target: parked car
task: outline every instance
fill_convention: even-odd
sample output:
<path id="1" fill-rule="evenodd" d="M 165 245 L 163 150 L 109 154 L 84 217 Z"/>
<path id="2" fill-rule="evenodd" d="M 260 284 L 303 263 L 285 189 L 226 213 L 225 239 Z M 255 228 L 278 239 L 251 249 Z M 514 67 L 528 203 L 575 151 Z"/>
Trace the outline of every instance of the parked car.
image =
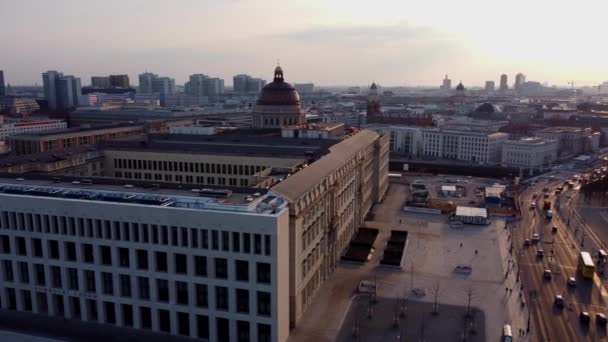
<path id="1" fill-rule="evenodd" d="M 580 313 L 579 318 L 579 319 L 581 323 L 586 325 L 589 324 L 590 320 L 590 316 L 588 312 L 584 311 Z"/>
<path id="2" fill-rule="evenodd" d="M 542 259 L 544 256 L 544 250 L 540 249 L 537 252 L 537 258 Z"/>
<path id="3" fill-rule="evenodd" d="M 533 201 L 530 205 L 530 209 L 536 209 L 536 203 L 534 202 Z"/>
<path id="4" fill-rule="evenodd" d="M 534 243 L 538 243 L 540 241 L 540 237 L 538 233 L 534 233 L 532 237 L 532 242 Z"/>
<path id="5" fill-rule="evenodd" d="M 530 243 L 530 239 L 525 239 L 524 242 L 524 246 L 530 246 L 531 242 Z"/>
<path id="6" fill-rule="evenodd" d="M 572 277 L 569 277 L 567 281 L 567 285 L 571 287 L 576 287 L 576 278 Z"/>

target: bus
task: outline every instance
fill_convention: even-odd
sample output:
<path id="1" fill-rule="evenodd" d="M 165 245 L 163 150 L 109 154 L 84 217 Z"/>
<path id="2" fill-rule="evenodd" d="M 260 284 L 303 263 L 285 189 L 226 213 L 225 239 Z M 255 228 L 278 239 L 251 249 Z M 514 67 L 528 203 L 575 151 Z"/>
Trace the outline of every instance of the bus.
<path id="1" fill-rule="evenodd" d="M 503 327 L 503 331 L 502 342 L 511 342 L 513 341 L 512 334 L 512 330 L 510 325 L 509 324 L 505 324 Z"/>
<path id="2" fill-rule="evenodd" d="M 582 274 L 584 278 L 591 279 L 594 277 L 595 267 L 591 256 L 589 252 L 584 251 L 580 253 L 578 267 Z"/>

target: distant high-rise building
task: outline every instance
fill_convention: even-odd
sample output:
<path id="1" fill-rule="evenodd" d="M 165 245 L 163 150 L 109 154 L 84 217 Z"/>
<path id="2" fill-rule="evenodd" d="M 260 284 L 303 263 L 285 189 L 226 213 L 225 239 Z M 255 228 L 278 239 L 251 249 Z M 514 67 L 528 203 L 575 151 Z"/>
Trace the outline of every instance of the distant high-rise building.
<path id="1" fill-rule="evenodd" d="M 297 91 L 301 94 L 309 94 L 314 92 L 314 84 L 312 83 L 300 83 L 302 84 L 295 83 L 294 86 Z"/>
<path id="2" fill-rule="evenodd" d="M 109 82 L 111 87 L 122 88 L 129 88 L 130 84 L 128 75 L 110 75 L 109 78 Z"/>
<path id="3" fill-rule="evenodd" d="M 502 74 L 500 78 L 500 83 L 499 90 L 502 91 L 507 91 L 509 87 L 508 86 L 508 77 L 506 74 Z"/>
<path id="4" fill-rule="evenodd" d="M 250 93 L 255 94 L 259 93 L 266 84 L 265 80 L 258 78 L 252 78 L 251 76 L 243 74 L 233 76 L 233 90 L 235 93 L 244 94 Z"/>
<path id="5" fill-rule="evenodd" d="M 4 79 L 4 75 L 2 70 L 0 70 L 0 97 L 5 96 L 6 94 Z"/>
<path id="6" fill-rule="evenodd" d="M 78 106 L 79 97 L 81 96 L 82 92 L 80 79 L 70 75 L 63 75 L 63 73 L 55 71 L 48 71 L 42 74 L 44 91 L 45 97 L 51 110 L 63 110 L 73 108 Z"/>
<path id="7" fill-rule="evenodd" d="M 138 94 L 153 94 L 157 93 L 160 98 L 161 104 L 164 105 L 164 100 L 165 96 L 176 94 L 175 80 L 171 78 L 167 77 L 160 77 L 156 74 L 147 72 L 139 75 L 139 87 Z"/>
<path id="8" fill-rule="evenodd" d="M 158 77 L 158 75 L 152 73 L 146 72 L 144 73 L 139 75 L 139 86 L 138 93 L 147 94 L 153 93 L 153 80 Z"/>
<path id="9" fill-rule="evenodd" d="M 516 91 L 520 91 L 521 90 L 521 86 L 526 82 L 526 77 L 524 74 L 520 73 L 518 73 L 515 78 L 514 88 Z"/>
<path id="10" fill-rule="evenodd" d="M 489 92 L 493 92 L 495 89 L 495 82 L 493 81 L 486 81 L 485 84 L 485 91 Z"/>
<path id="11" fill-rule="evenodd" d="M 446 74 L 442 84 L 441 89 L 444 90 L 451 90 L 451 79 L 448 78 L 448 74 L 447 76 Z"/>
<path id="12" fill-rule="evenodd" d="M 94 76 L 92 77 L 91 78 L 91 86 L 94 88 L 110 88 L 110 78 L 106 76 Z"/>
<path id="13" fill-rule="evenodd" d="M 218 97 L 224 93 L 224 80 L 219 78 L 211 78 L 204 74 L 194 74 L 190 76 L 189 81 L 185 85 L 185 91 L 187 95 L 200 99 L 202 102 L 202 99 L 211 98 L 213 99 Z"/>

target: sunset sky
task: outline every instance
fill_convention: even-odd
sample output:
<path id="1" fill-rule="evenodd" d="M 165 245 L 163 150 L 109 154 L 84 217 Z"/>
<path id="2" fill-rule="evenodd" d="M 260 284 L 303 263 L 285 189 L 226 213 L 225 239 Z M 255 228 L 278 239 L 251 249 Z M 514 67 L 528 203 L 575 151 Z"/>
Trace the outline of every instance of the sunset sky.
<path id="1" fill-rule="evenodd" d="M 183 84 L 190 73 L 202 73 L 226 79 L 226 84 L 231 84 L 233 75 L 243 73 L 271 80 L 273 68 L 279 58 L 289 82 L 313 82 L 320 85 L 364 85 L 375 81 L 383 85 L 438 85 L 446 73 L 455 83 L 461 80 L 468 86 L 482 85 L 485 80 L 497 81 L 501 73 L 508 73 L 511 85 L 517 72 L 524 72 L 528 79 L 562 85 L 573 79 L 577 85 L 595 85 L 608 79 L 608 46 L 606 42 L 608 1 L 516 0 L 418 0 L 308 0 L 304 1 L 246 0 L 117 0 L 95 1 L 71 0 L 0 0 L 0 69 L 5 70 L 5 79 L 12 84 L 40 84 L 42 71 L 54 69 L 81 77 L 84 84 L 89 84 L 91 75 L 127 73 L 135 85 L 138 74 L 146 70 L 175 78 L 178 84 Z"/>

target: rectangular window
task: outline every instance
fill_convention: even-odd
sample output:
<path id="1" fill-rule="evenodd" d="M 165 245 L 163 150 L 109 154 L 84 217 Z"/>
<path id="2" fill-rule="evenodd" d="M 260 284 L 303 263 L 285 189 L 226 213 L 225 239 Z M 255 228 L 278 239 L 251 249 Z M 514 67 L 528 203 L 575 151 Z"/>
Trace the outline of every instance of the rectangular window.
<path id="1" fill-rule="evenodd" d="M 249 291 L 245 289 L 236 289 L 236 298 L 237 312 L 240 313 L 249 313 Z"/>
<path id="2" fill-rule="evenodd" d="M 138 250 L 140 249 L 136 250 L 137 260 L 137 268 L 141 270 L 147 270 L 148 268 L 148 251 L 146 250 Z"/>
<path id="3" fill-rule="evenodd" d="M 39 257 L 39 258 L 43 257 L 42 240 L 37 238 L 33 238 L 35 239 L 32 239 L 32 246 L 33 256 L 35 257 Z"/>
<path id="4" fill-rule="evenodd" d="M 208 286 L 205 284 L 195 284 L 196 298 L 196 306 L 205 308 L 208 307 Z"/>
<path id="5" fill-rule="evenodd" d="M 101 264 L 103 265 L 107 265 L 111 266 L 112 264 L 112 257 L 111 248 L 108 246 L 99 246 L 101 258 Z"/>
<path id="6" fill-rule="evenodd" d="M 167 272 L 168 268 L 167 263 L 167 253 L 163 252 L 155 252 L 156 262 L 156 271 L 161 272 Z"/>
<path id="7" fill-rule="evenodd" d="M 76 247 L 74 242 L 64 242 L 64 244 L 66 255 L 66 259 L 69 261 L 75 261 L 77 260 L 76 253 Z"/>
<path id="8" fill-rule="evenodd" d="M 129 249 L 127 248 L 120 248 L 118 249 L 119 253 L 119 265 L 120 267 L 129 268 L 130 266 Z"/>
<path id="9" fill-rule="evenodd" d="M 54 240 L 49 240 L 48 243 L 49 253 L 49 257 L 52 259 L 58 259 L 60 258 L 59 253 L 59 246 L 58 241 Z"/>
<path id="10" fill-rule="evenodd" d="M 62 284 L 61 271 L 60 267 L 56 266 L 51 266 L 52 286 L 55 288 L 62 288 Z"/>
<path id="11" fill-rule="evenodd" d="M 42 286 L 46 286 L 45 268 L 43 264 L 34 264 L 35 276 L 36 285 Z"/>
<path id="12" fill-rule="evenodd" d="M 229 328 L 230 324 L 228 319 L 224 318 L 217 317 L 216 320 L 216 325 L 217 341 L 220 342 L 228 342 L 230 338 L 230 333 Z"/>
<path id="13" fill-rule="evenodd" d="M 163 279 L 157 279 L 157 292 L 158 296 L 157 300 L 161 302 L 168 302 L 169 300 L 169 288 L 168 281 Z"/>
<path id="14" fill-rule="evenodd" d="M 82 247 L 83 255 L 83 259 L 85 263 L 94 263 L 94 258 L 93 245 L 91 244 L 83 244 Z"/>
<path id="15" fill-rule="evenodd" d="M 194 256 L 195 274 L 197 276 L 207 276 L 207 257 L 205 256 Z"/>
<path id="16" fill-rule="evenodd" d="M 222 231 L 222 250 L 225 251 L 229 251 L 230 246 L 229 243 L 229 239 L 230 235 L 229 232 L 225 231 Z"/>
<path id="17" fill-rule="evenodd" d="M 225 287 L 220 286 L 216 286 L 215 288 L 216 296 L 216 309 L 221 310 L 228 310 L 228 302 L 229 304 L 228 295 L 228 289 Z"/>
<path id="18" fill-rule="evenodd" d="M 232 251 L 237 253 L 240 252 L 240 234 L 237 232 L 233 232 L 232 235 Z"/>
<path id="19" fill-rule="evenodd" d="M 112 273 L 104 272 L 102 272 L 102 293 L 106 295 L 112 295 L 114 294 L 113 283 L 113 277 Z"/>
<path id="20" fill-rule="evenodd" d="M 30 280 L 29 272 L 29 268 L 27 263 L 25 262 L 18 262 L 19 268 L 20 277 L 20 281 L 25 284 L 28 284 Z"/>
<path id="21" fill-rule="evenodd" d="M 188 299 L 188 287 L 186 282 L 176 281 L 175 284 L 176 296 L 176 300 L 177 304 L 186 305 L 188 305 L 189 300 Z"/>
<path id="22" fill-rule="evenodd" d="M 33 307 L 31 293 L 29 290 L 20 290 L 21 294 L 23 306 L 24 311 L 28 311 L 31 312 Z"/>
<path id="23" fill-rule="evenodd" d="M 244 260 L 235 260 L 236 281 L 249 281 L 249 265 L 248 261 Z"/>
<path id="24" fill-rule="evenodd" d="M 202 248 L 207 249 L 209 248 L 208 239 L 208 230 L 204 229 L 202 231 Z M 9 251 L 10 253 L 10 248 Z"/>
<path id="25" fill-rule="evenodd" d="M 175 272 L 178 274 L 187 274 L 188 272 L 187 256 L 184 254 L 175 253 L 177 254 L 174 254 L 175 266 Z"/>
<path id="26" fill-rule="evenodd" d="M 171 325 L 169 311 L 167 310 L 159 309 L 158 312 L 158 324 L 160 331 L 170 333 L 171 331 Z"/>
<path id="27" fill-rule="evenodd" d="M 209 320 L 208 316 L 204 315 L 197 315 L 197 332 L 198 330 L 197 337 L 205 339 L 209 339 Z"/>
<path id="28" fill-rule="evenodd" d="M 132 305 L 127 304 L 123 304 L 121 305 L 122 309 L 123 319 L 124 326 L 131 327 L 133 327 L 133 309 Z"/>
<path id="29" fill-rule="evenodd" d="M 250 244 L 251 246 L 250 237 L 250 233 L 243 233 L 243 252 L 246 253 L 250 253 Z"/>
<path id="30" fill-rule="evenodd" d="M 149 279 L 145 277 L 137 277 L 138 286 L 139 298 L 143 300 L 150 300 L 150 296 Z"/>
<path id="31" fill-rule="evenodd" d="M 78 270 L 74 268 L 68 268 L 67 271 L 69 288 L 70 290 L 79 291 L 79 287 Z"/>
<path id="32" fill-rule="evenodd" d="M 86 291 L 88 292 L 95 293 L 96 291 L 96 285 L 95 272 L 91 270 L 84 270 L 84 274 Z"/>
<path id="33" fill-rule="evenodd" d="M 126 275 L 122 274 L 119 276 L 120 282 L 120 295 L 123 297 L 131 297 L 131 279 L 129 275 Z"/>
<path id="34" fill-rule="evenodd" d="M 9 254 L 11 253 L 10 242 L 9 236 L 3 235 L 0 236 L 1 242 L 1 252 L 5 254 Z"/>
<path id="35" fill-rule="evenodd" d="M 181 227 L 181 246 L 184 247 L 188 247 L 188 229 L 184 227 Z"/>
<path id="36" fill-rule="evenodd" d="M 212 248 L 213 250 L 217 250 L 219 247 L 218 235 L 218 231 L 214 230 L 211 231 L 212 241 Z"/>
<path id="37" fill-rule="evenodd" d="M 20 256 L 25 256 L 27 255 L 26 246 L 26 242 L 24 237 L 15 237 L 16 253 Z"/>
<path id="38" fill-rule="evenodd" d="M 152 318 L 151 309 L 147 307 L 140 307 L 140 315 L 141 327 L 145 329 L 151 329 L 152 327 Z"/>
<path id="39" fill-rule="evenodd" d="M 190 229 L 191 235 L 191 242 L 192 248 L 198 248 L 199 243 L 198 238 L 198 229 L 194 228 L 192 228 Z"/>
<path id="40" fill-rule="evenodd" d="M 258 335 L 258 342 L 271 342 L 271 329 L 270 325 L 266 324 L 259 324 L 257 325 Z"/>
<path id="41" fill-rule="evenodd" d="M 259 234 L 254 234 L 254 254 L 258 254 L 258 255 L 262 253 L 262 244 L 261 235 Z"/>
<path id="42" fill-rule="evenodd" d="M 172 236 L 171 241 L 173 246 L 178 246 L 178 228 L 174 226 L 171 227 Z"/>
<path id="43" fill-rule="evenodd" d="M 228 271 L 227 260 L 223 258 L 214 258 L 215 270 L 215 277 L 219 279 L 227 279 L 228 277 Z"/>
<path id="44" fill-rule="evenodd" d="M 250 330 L 250 323 L 247 321 L 243 321 L 239 320 L 238 322 L 237 320 L 237 342 L 249 342 L 251 341 Z"/>
<path id="45" fill-rule="evenodd" d="M 269 256 L 271 255 L 271 236 L 269 235 L 264 235 L 264 255 Z"/>
<path id="46" fill-rule="evenodd" d="M 97 301 L 92 299 L 88 299 L 87 301 L 86 299 L 86 304 L 88 315 L 88 319 L 91 321 L 97 321 L 98 319 Z"/>
<path id="47" fill-rule="evenodd" d="M 177 312 L 176 315 L 177 316 L 178 332 L 179 335 L 188 336 L 190 335 L 189 317 L 189 313 Z"/>
<path id="48" fill-rule="evenodd" d="M 3 262 L 4 276 L 4 280 L 7 281 L 13 281 L 14 279 L 14 274 L 11 260 L 4 260 Z"/>
<path id="49" fill-rule="evenodd" d="M 105 313 L 105 319 L 107 323 L 112 324 L 116 324 L 116 319 L 115 308 L 114 303 L 110 302 L 102 302 L 104 303 Z"/>
<path id="50" fill-rule="evenodd" d="M 266 284 L 270 284 L 271 280 L 271 267 L 269 263 L 259 263 L 259 261 L 256 265 L 257 272 L 257 282 L 260 283 Z"/>
<path id="51" fill-rule="evenodd" d="M 266 292 L 257 292 L 257 311 L 258 315 L 266 316 L 270 316 L 271 314 L 271 297 L 270 293 Z"/>

